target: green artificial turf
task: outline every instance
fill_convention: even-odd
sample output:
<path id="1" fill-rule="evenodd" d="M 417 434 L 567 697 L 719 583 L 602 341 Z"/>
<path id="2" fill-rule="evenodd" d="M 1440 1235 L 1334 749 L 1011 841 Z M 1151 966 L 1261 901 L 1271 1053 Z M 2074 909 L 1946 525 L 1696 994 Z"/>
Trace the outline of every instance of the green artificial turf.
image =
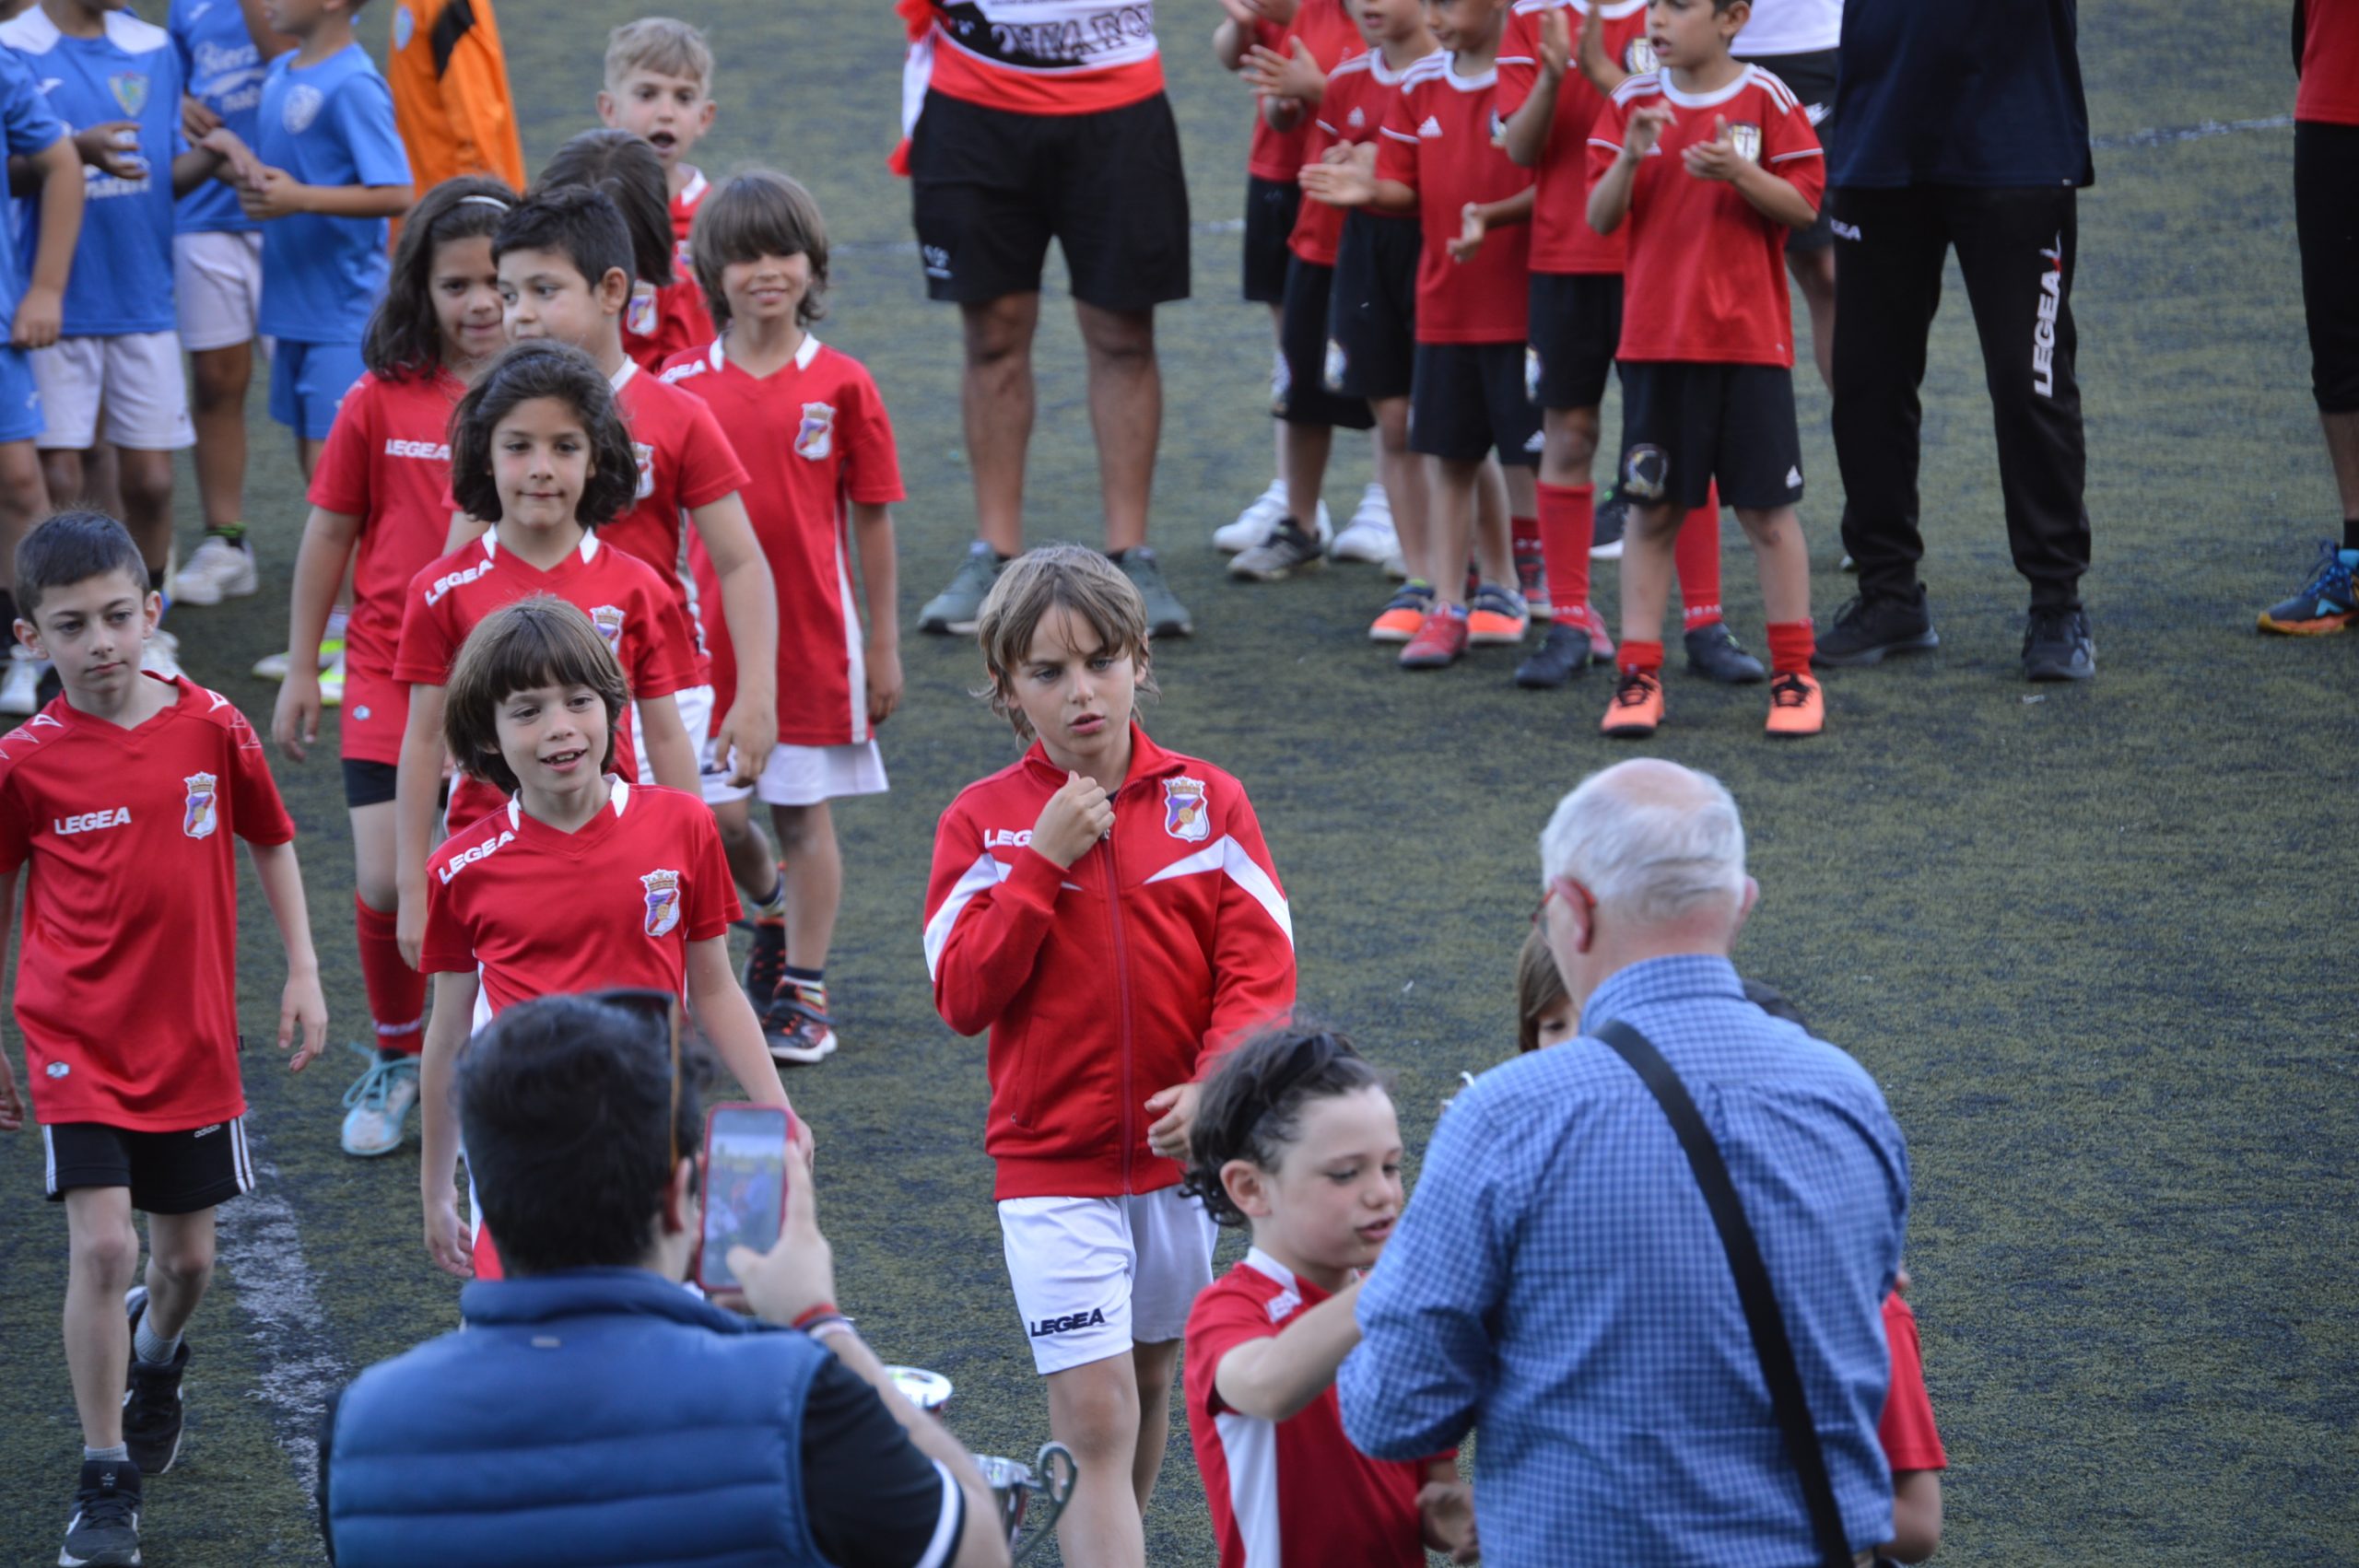
<path id="1" fill-rule="evenodd" d="M 1168 399 L 1155 536 L 1198 636 L 1158 650 L 1157 737 L 1230 768 L 1250 787 L 1294 907 L 1304 1003 L 1349 1027 L 1396 1079 L 1413 1152 L 1458 1076 L 1512 1051 L 1511 962 L 1536 893 L 1535 835 L 1553 802 L 1589 770 L 1643 749 L 1715 772 L 1744 807 L 1763 898 L 1739 954 L 1876 1073 L 1910 1139 L 1916 1199 L 1909 1249 L 1929 1383 L 1951 1457 L 1944 1562 L 2013 1563 L 2359 1562 L 2353 1213 L 2353 759 L 2359 640 L 2261 640 L 2252 614 L 2297 584 L 2335 504 L 2308 395 L 2283 126 L 2175 140 L 2136 133 L 2283 115 L 2292 97 L 2283 6 L 2117 0 L 2081 12 L 2100 182 L 2083 198 L 2078 295 L 2097 564 L 2088 582 L 2102 673 L 2087 687 L 2027 687 L 2016 669 L 2025 594 L 2008 562 L 1979 361 L 1955 274 L 1933 336 L 1925 425 L 1926 578 L 1944 645 L 1928 658 L 1828 676 L 1825 737 L 1778 748 L 1760 738 L 1765 696 L 1672 679 L 1671 725 L 1644 749 L 1598 740 L 1599 676 L 1555 696 L 1515 691 L 1504 650 L 1436 675 L 1403 675 L 1361 635 L 1386 587 L 1364 566 L 1271 588 L 1231 585 L 1206 542 L 1269 478 L 1267 315 L 1234 294 L 1248 99 L 1207 57 L 1213 7 L 1167 4 L 1162 26 L 1197 220 L 1194 298 L 1158 316 Z M 978 1450 L 1023 1456 L 1046 1436 L 1046 1411 L 1004 1279 L 981 1141 L 981 1047 L 952 1037 L 932 1012 L 919 936 L 931 825 L 957 788 L 1014 755 L 1014 742 L 968 694 L 980 673 L 971 646 L 909 632 L 907 702 L 882 734 L 893 792 L 839 809 L 849 881 L 831 973 L 844 1048 L 789 1084 L 821 1141 L 821 1205 L 846 1303 L 879 1351 L 955 1379 L 954 1429 Z M 344 1053 L 291 1080 L 261 1049 L 247 1064 L 256 1147 L 276 1169 L 193 1329 L 190 1435 L 180 1464 L 147 1492 L 146 1561 L 161 1566 L 320 1560 L 292 1443 L 329 1382 L 455 1323 L 455 1291 L 421 1247 L 415 1147 L 367 1164 L 337 1153 Z M 894 412 L 910 499 L 898 509 L 905 625 L 971 536 L 954 312 L 923 301 L 902 185 L 883 164 L 898 133 L 899 33 L 889 8 L 703 1 L 680 10 L 710 29 L 722 59 L 709 171 L 772 163 L 814 187 L 836 240 L 826 339 L 868 363 Z M 56 1329 L 66 1237 L 29 1131 L 0 1141 L 0 1562 L 49 1561 L 69 1503 L 77 1436 Z M 252 496 L 263 596 L 173 616 L 192 672 L 266 724 L 274 691 L 243 672 L 278 641 L 302 505 L 295 464 L 256 388 Z M 506 0 L 501 20 L 532 160 L 590 123 L 604 28 L 632 14 L 615 0 Z M 1028 537 L 1096 539 L 1096 482 L 1076 339 L 1053 268 L 1041 343 Z M 332 745 L 310 764 L 275 763 L 298 822 L 336 1039 L 366 1031 L 350 931 L 350 860 Z M 1849 590 L 1834 568 L 1840 492 L 1820 388 L 1798 375 L 1821 622 Z M 1156 1564 L 1214 1561 L 1199 1481 L 1178 1422 L 1148 1535 Z M 249 1032 L 272 1016 L 279 965 L 249 878 L 241 981 Z M 1727 603 L 1740 638 L 1762 646 L 1747 550 L 1729 528 Z M 1347 509 L 1367 462 L 1347 449 L 1327 494 Z M 183 544 L 195 539 L 194 487 L 182 469 Z"/>

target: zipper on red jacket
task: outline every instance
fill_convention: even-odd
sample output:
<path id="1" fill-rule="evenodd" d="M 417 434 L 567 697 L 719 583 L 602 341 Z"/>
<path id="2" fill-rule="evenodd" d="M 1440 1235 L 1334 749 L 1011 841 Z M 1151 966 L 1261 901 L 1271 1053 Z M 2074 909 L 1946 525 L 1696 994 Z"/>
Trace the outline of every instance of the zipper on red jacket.
<path id="1" fill-rule="evenodd" d="M 1128 968 L 1120 904 L 1120 871 L 1114 845 L 1120 816 L 1102 842 L 1107 879 L 1108 909 L 1116 980 L 1121 1063 L 1121 1113 L 1119 1123 L 1121 1152 L 1122 1191 L 1127 1196 L 1131 1191 L 1135 1135 L 1133 1128 L 1134 1102 L 1132 1025 Z"/>

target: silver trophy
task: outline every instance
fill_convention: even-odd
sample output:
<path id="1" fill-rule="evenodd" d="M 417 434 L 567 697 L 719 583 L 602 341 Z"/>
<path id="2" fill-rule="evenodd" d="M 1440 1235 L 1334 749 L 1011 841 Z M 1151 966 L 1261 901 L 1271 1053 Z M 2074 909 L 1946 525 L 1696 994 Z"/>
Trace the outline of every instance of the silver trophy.
<path id="1" fill-rule="evenodd" d="M 1055 1523 L 1069 1503 L 1078 1475 L 1074 1458 L 1065 1445 L 1052 1441 L 1042 1445 L 1032 1468 L 1001 1457 L 977 1456 L 975 1461 L 994 1493 L 1016 1563 L 1026 1561 L 1050 1537 Z M 1035 1520 L 1027 1539 L 1026 1528 L 1028 1499 L 1036 1493 L 1044 1499 L 1045 1515 Z"/>

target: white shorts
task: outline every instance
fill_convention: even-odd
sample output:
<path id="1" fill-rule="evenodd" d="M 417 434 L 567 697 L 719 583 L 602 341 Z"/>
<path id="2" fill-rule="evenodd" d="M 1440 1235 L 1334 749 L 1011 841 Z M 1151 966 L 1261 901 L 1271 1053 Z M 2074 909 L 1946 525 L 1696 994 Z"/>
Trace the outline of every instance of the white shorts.
<path id="1" fill-rule="evenodd" d="M 1199 1201 L 1175 1186 L 1147 1194 L 1108 1198 L 1033 1198 L 1004 1199 L 997 1204 L 1007 1266 L 1037 1369 L 1044 1375 L 1130 1352 L 1133 1343 L 1162 1343 L 1181 1340 L 1194 1298 L 1212 1281 L 1216 1226 Z"/>
<path id="2" fill-rule="evenodd" d="M 681 689 L 672 695 L 694 755 L 703 760 L 711 726 L 714 691 L 710 684 Z M 631 708 L 632 734 L 635 742 L 638 781 L 644 786 L 656 785 L 653 766 L 643 739 L 645 731 L 636 702 Z"/>
<path id="3" fill-rule="evenodd" d="M 702 768 L 702 784 L 707 803 L 718 805 L 756 797 L 768 805 L 789 807 L 806 806 L 836 799 L 886 792 L 887 781 L 874 741 L 829 746 L 804 746 L 782 743 L 774 746 L 761 774 L 751 789 L 731 784 L 727 767 L 717 755 L 717 740 L 707 738 Z"/>
<path id="4" fill-rule="evenodd" d="M 193 353 L 249 344 L 257 337 L 262 283 L 262 235 L 258 232 L 200 232 L 175 235 L 173 250 L 175 296 L 180 334 L 183 346 Z"/>
<path id="5" fill-rule="evenodd" d="M 177 451 L 194 444 L 177 333 L 168 332 L 61 338 L 54 345 L 31 352 L 31 364 L 45 418 L 37 449 L 85 451 L 96 443 L 102 406 L 107 441 L 133 451 Z"/>

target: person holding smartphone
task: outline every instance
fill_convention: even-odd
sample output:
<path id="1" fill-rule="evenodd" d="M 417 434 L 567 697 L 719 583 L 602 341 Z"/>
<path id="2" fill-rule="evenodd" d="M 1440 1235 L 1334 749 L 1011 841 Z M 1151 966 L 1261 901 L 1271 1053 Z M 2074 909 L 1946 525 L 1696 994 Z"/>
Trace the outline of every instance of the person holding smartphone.
<path id="1" fill-rule="evenodd" d="M 842 1568 L 997 1568 L 1010 1558 L 991 1490 L 955 1438 L 905 1400 L 837 1306 L 831 1252 L 816 1225 L 807 1130 L 771 1110 L 780 1141 L 769 1171 L 785 1183 L 780 1239 L 766 1254 L 738 1246 L 725 1258 L 755 1316 L 743 1317 L 685 1289 L 702 1237 L 702 1117 L 693 1071 L 679 1065 L 672 995 L 651 989 L 540 998 L 505 1010 L 460 1052 L 455 1073 L 459 1119 L 506 1262 L 506 1279 L 471 1282 L 460 1295 L 464 1327 L 365 1371 L 329 1402 L 321 1431 L 318 1494 L 325 1544 L 338 1568 L 464 1561 L 550 1565 L 700 1557 Z"/>

